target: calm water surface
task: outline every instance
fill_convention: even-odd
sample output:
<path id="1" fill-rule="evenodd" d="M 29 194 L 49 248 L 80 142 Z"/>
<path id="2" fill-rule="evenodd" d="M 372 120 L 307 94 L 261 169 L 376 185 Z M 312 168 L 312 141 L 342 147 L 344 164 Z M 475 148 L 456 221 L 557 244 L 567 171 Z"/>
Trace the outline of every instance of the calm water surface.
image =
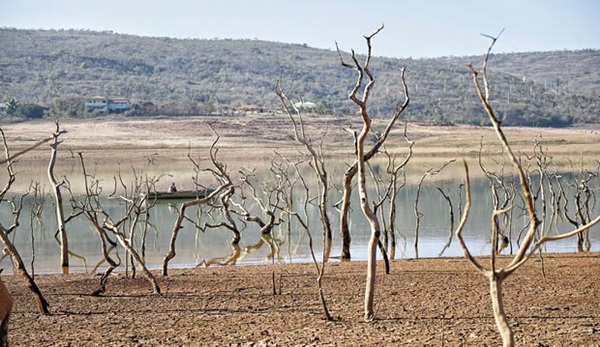
<path id="1" fill-rule="evenodd" d="M 250 224 L 243 232 L 239 251 L 230 246 L 231 232 L 224 228 L 201 231 L 196 229 L 192 223 L 186 222 L 178 237 L 176 257 L 169 263 L 171 268 L 203 266 L 222 263 L 249 264 L 310 262 L 311 258 L 306 232 L 294 226 L 290 227 L 285 223 L 275 228 L 271 237 L 261 237 L 257 228 Z M 426 182 L 421 191 L 419 210 L 423 215 L 421 219 L 418 246 L 419 257 L 454 257 L 464 255 L 454 237 L 446 250 L 450 226 L 448 205 L 436 188 L 441 188 L 450 196 L 455 207 L 455 224 L 459 219 L 459 204 L 462 179 L 451 179 L 430 183 Z M 19 226 L 10 236 L 19 250 L 28 268 L 38 273 L 60 273 L 60 248 L 54 236 L 56 228 L 53 200 L 46 196 L 38 219 L 31 212 L 35 200 L 30 196 L 25 198 Z M 98 236 L 84 217 L 80 216 L 67 224 L 69 239 L 71 272 L 84 272 L 101 271 L 105 269 Z M 483 178 L 473 181 L 472 206 L 469 221 L 464 231 L 465 239 L 474 255 L 490 255 L 490 221 L 492 206 L 488 181 Z M 182 201 L 160 201 L 151 211 L 149 222 L 151 226 L 146 237 L 145 259 L 149 268 L 160 268 L 167 249 L 177 214 L 174 204 L 179 205 Z M 417 185 L 408 185 L 399 194 L 398 201 L 396 258 L 415 258 L 414 240 L 415 218 L 413 211 Z M 354 260 L 365 260 L 370 229 L 355 200 L 351 220 L 352 244 L 351 252 Z M 310 205 L 310 220 L 317 257 L 321 260 L 322 238 L 317 207 Z M 577 252 L 577 243 L 575 238 L 547 244 L 547 252 Z M 340 253 L 340 238 L 338 232 L 339 214 L 335 208 L 330 208 L 330 216 L 334 228 L 332 256 L 337 257 Z M 118 200 L 105 200 L 105 206 L 115 220 L 122 216 L 123 206 Z M 11 206 L 4 201 L 0 206 L 0 220 L 5 227 L 12 224 Z M 519 209 L 514 208 L 512 235 L 517 234 L 526 221 Z M 590 232 L 591 250 L 600 251 L 600 230 L 596 227 Z M 188 215 L 203 221 L 207 216 L 202 208 L 189 211 Z M 8 273 L 13 272 L 10 257 L 3 256 L 0 266 Z M 560 218 L 556 222 L 554 230 L 566 231 L 573 228 Z M 114 251 L 123 262 L 119 270 L 124 270 L 125 259 L 123 250 L 119 245 Z M 136 248 L 140 249 L 141 239 L 140 232 L 135 240 Z M 514 241 L 503 253 L 508 253 L 517 247 Z M 333 193 L 329 201 L 335 202 L 339 200 L 339 194 Z"/>

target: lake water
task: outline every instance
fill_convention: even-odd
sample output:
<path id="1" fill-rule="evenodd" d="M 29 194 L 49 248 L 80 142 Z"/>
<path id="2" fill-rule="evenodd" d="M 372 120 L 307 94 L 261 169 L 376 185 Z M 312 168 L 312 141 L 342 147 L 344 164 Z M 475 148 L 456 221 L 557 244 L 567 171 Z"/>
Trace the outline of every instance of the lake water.
<path id="1" fill-rule="evenodd" d="M 191 267 L 230 262 L 238 264 L 285 263 L 310 262 L 311 258 L 306 232 L 293 223 L 291 227 L 286 222 L 275 228 L 270 237 L 261 236 L 257 227 L 250 224 L 243 230 L 239 250 L 230 246 L 231 232 L 224 228 L 203 231 L 197 230 L 192 223 L 185 221 L 176 245 L 177 256 L 168 263 L 170 268 Z M 459 205 L 462 177 L 424 183 L 420 196 L 419 209 L 422 214 L 419 230 L 419 257 L 436 257 L 440 256 L 449 257 L 463 256 L 462 252 L 454 236 L 449 247 L 444 250 L 449 236 L 449 215 L 447 203 L 436 188 L 441 188 L 450 196 L 455 207 L 456 225 L 460 219 Z M 19 226 L 11 236 L 29 270 L 34 269 L 35 273 L 60 273 L 60 251 L 58 242 L 54 238 L 56 227 L 53 200 L 46 195 L 38 219 L 30 212 L 35 205 L 33 197 L 29 196 L 25 198 Z M 469 220 L 463 233 L 468 246 L 474 255 L 489 255 L 491 247 L 490 238 L 490 220 L 492 205 L 488 179 L 477 179 L 472 181 L 472 207 Z M 98 236 L 85 217 L 80 216 L 67 224 L 70 250 L 74 253 L 70 258 L 71 272 L 86 272 L 105 270 Z M 161 268 L 177 215 L 174 205 L 178 206 L 182 201 L 159 201 L 151 211 L 149 222 L 151 226 L 146 237 L 145 261 L 149 268 Z M 399 192 L 396 224 L 397 243 L 396 258 L 415 258 L 414 241 L 415 218 L 413 209 L 417 188 L 416 184 L 409 184 Z M 370 236 L 370 229 L 355 200 L 351 220 L 352 244 L 351 251 L 353 260 L 365 260 L 367 244 Z M 317 259 L 321 260 L 322 244 L 322 230 L 316 206 L 310 205 L 310 221 Z M 330 214 L 334 232 L 331 261 L 337 261 L 341 248 L 338 227 L 339 212 L 331 207 Z M 577 252 L 576 237 L 556 242 L 548 243 L 544 250 L 550 252 Z M 115 221 L 122 216 L 122 202 L 106 199 L 105 206 Z M 7 202 L 0 204 L 0 222 L 5 226 L 12 224 L 11 208 Z M 517 234 L 526 219 L 516 207 L 513 211 L 513 235 Z M 595 227 L 590 231 L 591 250 L 600 251 L 600 227 Z M 187 214 L 193 218 L 199 214 L 201 222 L 206 217 L 205 207 L 189 209 Z M 573 229 L 567 222 L 558 217 L 554 230 L 565 231 Z M 10 256 L 3 256 L 0 266 L 8 273 L 12 272 Z M 119 270 L 124 270 L 125 259 L 123 249 L 119 246 L 115 251 L 123 261 Z M 340 199 L 339 194 L 332 189 L 331 206 Z M 140 248 L 141 240 L 138 236 L 135 241 L 136 249 Z M 231 258 L 236 251 L 240 255 L 236 259 Z M 516 235 L 512 247 L 516 250 Z M 503 253 L 510 253 L 510 246 Z M 71 212 L 67 206 L 67 215 Z M 600 213 L 596 207 L 595 214 Z"/>

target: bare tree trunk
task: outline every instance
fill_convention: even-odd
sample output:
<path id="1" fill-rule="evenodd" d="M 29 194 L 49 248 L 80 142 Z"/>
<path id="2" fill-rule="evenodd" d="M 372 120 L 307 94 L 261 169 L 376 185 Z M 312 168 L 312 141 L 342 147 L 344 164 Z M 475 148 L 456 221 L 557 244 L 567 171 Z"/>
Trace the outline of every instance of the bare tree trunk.
<path id="1" fill-rule="evenodd" d="M 408 163 L 412 156 L 413 150 L 413 146 L 415 142 L 410 140 L 407 135 L 407 121 L 405 121 L 404 128 L 404 138 L 408 145 L 408 153 L 403 161 L 399 166 L 395 166 L 393 158 L 392 160 L 393 168 L 390 173 L 391 177 L 391 190 L 389 212 L 389 218 L 388 216 L 390 239 L 391 243 L 390 248 L 390 259 L 395 259 L 396 245 L 396 233 L 395 229 L 396 215 L 396 202 L 399 191 L 406 185 L 406 176 L 404 171 L 402 171 L 403 182 L 398 187 L 398 174 Z M 406 86 L 405 88 L 405 93 L 408 93 Z M 404 78 L 402 83 L 405 85 Z"/>
<path id="2" fill-rule="evenodd" d="M 19 207 L 13 211 L 14 217 L 14 222 L 9 228 L 5 228 L 0 223 L 0 240 L 11 257 L 17 274 L 22 278 L 27 286 L 33 294 L 37 304 L 39 312 L 44 315 L 48 315 L 49 313 L 47 301 L 45 299 L 33 278 L 28 274 L 22 259 L 17 249 L 7 236 L 19 226 L 19 219 L 23 201 L 24 195 L 22 195 Z M 20 152 L 11 157 L 5 134 L 0 127 L 0 133 L 5 151 L 5 160 L 0 163 L 6 163 L 6 167 L 8 176 L 8 180 L 5 186 L 0 192 L 0 201 L 2 201 L 14 182 L 16 175 L 13 170 L 12 165 L 14 160 L 20 155 L 48 141 L 40 141 L 35 146 Z"/>
<path id="3" fill-rule="evenodd" d="M 316 169 L 315 174 L 319 175 L 321 179 L 321 189 L 319 201 L 320 220 L 324 230 L 325 241 L 324 246 L 323 260 L 328 261 L 330 256 L 332 244 L 332 232 L 330 220 L 327 209 L 328 201 L 328 182 L 327 173 L 325 170 L 324 164 L 320 175 Z"/>
<path id="4" fill-rule="evenodd" d="M 148 270 L 143 261 L 135 249 L 131 245 L 124 234 L 118 230 L 118 226 L 114 225 L 106 220 L 104 223 L 104 227 L 112 231 L 126 251 L 130 254 L 140 267 L 144 275 L 148 281 L 151 285 L 154 293 L 159 295 L 161 292 L 160 288 L 156 279 L 154 275 Z"/>
<path id="5" fill-rule="evenodd" d="M 375 80 L 370 70 L 369 65 L 371 58 L 371 38 L 384 29 L 382 26 L 369 36 L 364 36 L 367 42 L 368 52 L 365 63 L 362 67 L 356 57 L 353 50 L 352 59 L 354 64 L 345 64 L 341 58 L 341 54 L 338 48 L 338 53 L 342 62 L 342 66 L 355 69 L 357 73 L 357 80 L 349 97 L 360 109 L 363 126 L 356 140 L 356 161 L 358 168 L 358 185 L 361 209 L 370 226 L 371 232 L 371 236 L 368 245 L 366 285 L 365 289 L 364 310 L 364 317 L 365 321 L 371 321 L 375 318 L 374 303 L 374 299 L 376 279 L 376 253 L 381 230 L 379 222 L 376 215 L 370 205 L 367 192 L 366 181 L 365 158 L 364 144 L 367 136 L 371 128 L 371 120 L 367 110 L 367 105 L 369 94 L 375 82 Z M 357 94 L 362 87 L 364 74 L 366 74 L 368 82 L 364 87 L 362 98 L 358 98 Z"/>
<path id="6" fill-rule="evenodd" d="M 350 251 L 351 237 L 348 220 L 349 220 L 352 190 L 352 181 L 358 171 L 358 162 L 356 159 L 353 164 L 346 170 L 343 180 L 343 193 L 340 217 L 340 233 L 342 241 L 341 259 L 351 259 Z M 409 105 L 410 99 L 404 75 L 405 69 L 401 68 L 401 81 L 405 98 L 403 103 L 397 108 L 395 113 L 388 123 L 385 129 L 378 138 L 376 142 L 366 154 L 365 152 L 364 161 L 367 162 L 378 153 L 388 137 L 389 134 L 398 118 Z M 409 144 L 409 155 L 401 167 L 407 163 L 412 153 L 412 148 L 413 142 L 406 137 L 406 122 L 404 132 L 405 138 Z M 356 132 L 352 131 L 356 148 Z M 348 67 L 346 64 L 342 61 L 342 65 Z"/>
<path id="7" fill-rule="evenodd" d="M 100 226 L 96 223 L 94 216 L 88 214 L 88 217 L 92 223 L 95 229 L 98 233 L 101 241 L 102 252 L 104 260 L 110 265 L 108 267 L 100 279 L 100 284 L 98 288 L 92 292 L 91 296 L 99 296 L 105 292 L 106 288 L 106 284 L 110 275 L 114 270 L 115 268 L 119 266 L 120 262 L 121 261 L 117 262 L 112 259 L 109 254 L 109 250 L 107 248 L 107 238 L 106 231 Z"/>
<path id="8" fill-rule="evenodd" d="M 8 333 L 9 321 L 12 310 L 13 305 L 13 301 L 12 297 L 8 291 L 1 278 L 0 279 L 0 347 L 8 347 Z"/>
<path id="9" fill-rule="evenodd" d="M 0 226 L 0 240 L 9 254 L 10 254 L 14 264 L 16 272 L 23 280 L 34 296 L 40 313 L 44 315 L 49 315 L 48 304 L 42 293 L 32 277 L 28 273 L 22 260 L 16 248 L 9 239 L 7 235 L 7 231 L 4 227 Z"/>
<path id="10" fill-rule="evenodd" d="M 392 188 L 390 199 L 390 205 L 388 218 L 390 237 L 389 257 L 392 261 L 395 259 L 396 247 L 395 224 L 396 214 L 396 201 L 398 193 L 397 182 L 398 178 L 397 175 L 392 175 L 392 185 L 391 190 Z"/>
<path id="11" fill-rule="evenodd" d="M 490 293 L 495 321 L 502 338 L 504 347 L 510 347 L 514 346 L 515 342 L 512 330 L 509 324 L 504 311 L 502 291 L 502 284 L 505 277 L 504 275 L 497 273 L 492 273 L 489 275 Z"/>
<path id="12" fill-rule="evenodd" d="M 447 202 L 449 209 L 449 236 L 447 241 L 446 244 L 441 251 L 438 256 L 441 257 L 446 250 L 451 244 L 453 236 L 454 228 L 454 211 L 452 203 L 450 198 L 439 186 L 437 189 Z"/>
<path id="13" fill-rule="evenodd" d="M 168 251 L 163 260 L 163 266 L 162 275 L 167 277 L 168 273 L 168 262 L 175 257 L 176 253 L 175 246 L 177 238 L 179 231 L 182 227 L 181 225 L 185 217 L 185 211 L 188 207 L 201 205 L 212 199 L 216 196 L 221 193 L 221 191 L 229 186 L 229 183 L 221 186 L 204 198 L 191 201 L 183 203 L 179 212 L 178 218 L 176 221 L 172 231 L 171 239 L 169 243 L 169 247 Z"/>
<path id="14" fill-rule="evenodd" d="M 54 168 L 58 149 L 58 145 L 62 142 L 57 139 L 62 134 L 67 132 L 64 130 L 60 131 L 59 122 L 56 120 L 56 131 L 53 135 L 54 141 L 50 146 L 52 150 L 51 156 L 48 168 L 48 177 L 52 187 L 55 199 L 55 204 L 57 220 L 61 249 L 61 269 L 63 274 L 67 274 L 69 271 L 69 252 L 67 232 L 66 231 L 62 195 L 60 188 L 61 183 L 57 181 L 54 175 Z"/>
<path id="15" fill-rule="evenodd" d="M 309 239 L 309 247 L 312 259 L 317 271 L 317 282 L 319 298 L 324 311 L 326 320 L 331 321 L 333 320 L 328 308 L 324 293 L 323 284 L 323 279 L 325 272 L 326 263 L 324 260 L 320 266 L 315 255 L 313 242 L 312 233 L 309 227 L 310 221 L 308 212 L 309 196 L 309 188 L 297 164 L 293 163 L 293 166 L 297 174 L 298 179 L 301 183 L 304 191 L 303 207 L 304 220 L 298 213 L 291 211 L 283 211 L 293 216 L 295 216 L 304 229 Z M 323 255 L 323 260 L 325 259 L 325 255 Z"/>
<path id="16" fill-rule="evenodd" d="M 438 170 L 430 169 L 424 174 L 419 182 L 417 189 L 414 205 L 415 222 L 414 237 L 414 244 L 415 256 L 418 260 L 419 256 L 418 249 L 419 231 L 420 221 L 423 216 L 423 214 L 419 211 L 418 207 L 420 196 L 421 188 L 424 181 L 427 176 L 433 176 L 437 174 L 446 167 L 446 166 L 455 161 L 455 159 L 452 159 L 445 162 Z"/>
<path id="17" fill-rule="evenodd" d="M 350 212 L 352 189 L 352 180 L 357 170 L 351 170 L 354 166 L 346 171 L 343 178 L 343 192 L 341 208 L 340 219 L 340 233 L 342 241 L 341 259 L 346 260 L 351 259 L 351 254 L 350 250 L 351 242 L 351 235 L 349 227 L 349 219 L 348 217 Z"/>
<path id="18" fill-rule="evenodd" d="M 324 261 L 328 261 L 332 243 L 332 230 L 327 208 L 328 200 L 329 182 L 322 148 L 315 149 L 310 138 L 306 136 L 302 114 L 285 93 L 279 80 L 276 89 L 276 93 L 280 100 L 292 124 L 295 140 L 300 144 L 304 146 L 310 157 L 310 165 L 313 170 L 319 186 L 318 204 L 321 223 L 323 227 L 324 239 Z"/>
<path id="19" fill-rule="evenodd" d="M 413 209 L 415 217 L 414 240 L 414 244 L 415 258 L 419 259 L 418 247 L 419 235 L 419 231 L 420 221 L 423 215 L 418 209 L 418 205 L 420 197 L 421 188 L 424 180 L 426 176 L 426 174 L 422 176 L 422 177 L 418 185 L 414 204 Z"/>

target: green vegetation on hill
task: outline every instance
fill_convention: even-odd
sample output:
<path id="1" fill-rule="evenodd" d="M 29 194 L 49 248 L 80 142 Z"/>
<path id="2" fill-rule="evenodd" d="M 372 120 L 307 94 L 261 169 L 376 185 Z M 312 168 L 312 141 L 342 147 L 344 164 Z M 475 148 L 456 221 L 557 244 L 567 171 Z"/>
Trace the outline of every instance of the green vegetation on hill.
<path id="1" fill-rule="evenodd" d="M 316 49 L 303 45 L 247 40 L 190 40 L 143 37 L 102 32 L 71 30 L 23 30 L 4 28 L 0 30 L 0 101 L 17 100 L 20 105 L 39 105 L 45 108 L 45 115 L 53 117 L 91 117 L 97 115 L 84 111 L 83 104 L 85 98 L 96 95 L 124 97 L 130 99 L 134 107 L 127 116 L 171 116 L 207 114 L 224 115 L 257 110 L 275 111 L 281 107 L 273 89 L 281 75 L 291 94 L 299 100 L 316 104 L 314 112 L 342 115 L 353 114 L 357 110 L 346 96 L 355 83 L 353 72 L 341 66 L 336 50 Z M 489 75 L 492 85 L 491 95 L 496 110 L 506 117 L 505 125 L 564 126 L 580 123 L 600 123 L 600 51 L 594 50 L 528 53 L 496 54 L 491 57 Z M 411 102 L 407 115 L 413 120 L 446 123 L 481 124 L 481 110 L 466 63 L 480 64 L 481 57 L 448 57 L 432 59 L 397 59 L 376 57 L 371 64 L 377 80 L 370 101 L 371 112 L 375 117 L 391 115 L 401 98 L 400 68 L 405 67 Z M 377 43 L 374 39 L 373 50 L 377 54 Z"/>

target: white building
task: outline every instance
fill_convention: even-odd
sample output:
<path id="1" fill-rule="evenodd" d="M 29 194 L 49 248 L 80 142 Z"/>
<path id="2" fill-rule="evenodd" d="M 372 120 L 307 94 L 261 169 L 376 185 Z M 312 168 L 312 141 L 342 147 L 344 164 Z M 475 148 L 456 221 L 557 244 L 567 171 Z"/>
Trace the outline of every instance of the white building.
<path id="1" fill-rule="evenodd" d="M 130 109 L 131 105 L 128 99 L 118 97 L 114 98 L 110 98 L 99 96 L 95 96 L 86 100 L 84 105 L 85 105 L 86 110 L 89 110 L 100 113 L 119 113 Z"/>
<path id="2" fill-rule="evenodd" d="M 108 99 L 108 112 L 114 112 L 119 113 L 130 109 L 131 106 L 129 100 L 124 98 L 111 98 L 113 99 Z"/>

